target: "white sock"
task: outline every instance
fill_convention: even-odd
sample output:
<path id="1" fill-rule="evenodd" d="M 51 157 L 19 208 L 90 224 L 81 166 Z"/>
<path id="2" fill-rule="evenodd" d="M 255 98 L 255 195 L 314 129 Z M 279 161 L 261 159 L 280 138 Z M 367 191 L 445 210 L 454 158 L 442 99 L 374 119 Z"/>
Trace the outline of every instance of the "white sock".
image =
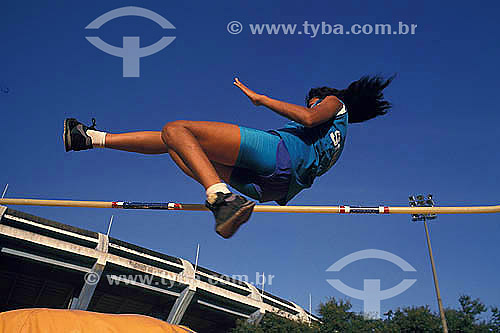
<path id="1" fill-rule="evenodd" d="M 230 193 L 232 192 L 230 191 L 225 183 L 217 183 L 215 184 L 210 186 L 206 191 L 207 200 L 210 202 L 212 201 L 214 197 L 217 192 L 221 192 L 225 194 Z"/>
<path id="2" fill-rule="evenodd" d="M 105 132 L 98 131 L 94 130 L 88 130 L 87 129 L 86 134 L 91 137 L 92 141 L 92 144 L 94 148 L 104 148 L 105 146 L 105 138 L 107 133 Z"/>

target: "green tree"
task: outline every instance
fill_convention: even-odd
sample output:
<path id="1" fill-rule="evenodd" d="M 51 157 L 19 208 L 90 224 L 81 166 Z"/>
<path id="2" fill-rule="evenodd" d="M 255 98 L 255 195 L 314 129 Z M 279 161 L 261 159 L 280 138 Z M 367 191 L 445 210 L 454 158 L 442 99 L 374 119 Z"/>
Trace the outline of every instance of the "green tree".
<path id="1" fill-rule="evenodd" d="M 440 323 L 440 318 L 434 313 L 430 311 L 429 306 L 422 306 L 418 307 L 408 307 L 401 309 L 397 309 L 394 313 L 391 309 L 387 314 L 386 324 L 390 332 L 413 332 L 417 333 L 424 332 L 443 332 Z"/>
<path id="2" fill-rule="evenodd" d="M 386 325 L 384 321 L 380 320 L 367 319 L 362 315 L 350 311 L 352 307 L 350 301 L 338 300 L 332 297 L 325 303 L 321 303 L 319 307 L 319 311 L 322 323 L 320 326 L 320 333 L 345 332 L 347 333 L 352 332 L 386 332 Z"/>
<path id="3" fill-rule="evenodd" d="M 453 309 L 446 309 L 445 314 L 448 326 L 450 332 L 470 333 L 477 332 L 491 332 L 489 329 L 489 324 L 484 321 L 479 320 L 480 315 L 487 311 L 486 306 L 478 299 L 473 299 L 469 296 L 463 295 L 459 297 L 460 309 L 457 310 Z"/>
<path id="4" fill-rule="evenodd" d="M 322 319 L 323 324 L 321 325 L 320 332 L 344 332 L 351 328 L 352 328 L 353 322 L 357 320 L 356 314 L 349 311 L 352 306 L 349 301 L 339 300 L 338 301 L 332 297 L 325 303 L 321 303 L 319 307 L 319 312 Z"/>
<path id="5" fill-rule="evenodd" d="M 242 321 L 238 322 L 237 327 L 231 332 L 236 333 L 285 333 L 289 332 L 306 333 L 333 333 L 337 332 L 348 333 L 401 333 L 435 333 L 442 332 L 441 322 L 439 314 L 432 312 L 428 306 L 408 307 L 394 311 L 390 310 L 385 314 L 386 318 L 377 320 L 367 319 L 362 315 L 351 311 L 352 306 L 349 301 L 331 298 L 326 302 L 320 304 L 319 311 L 321 322 L 310 325 L 289 320 L 275 314 L 266 314 L 258 327 Z M 491 318 L 487 320 L 481 320 L 487 310 L 486 306 L 478 299 L 473 299 L 469 296 L 464 295 L 459 298 L 460 309 L 446 309 L 445 314 L 450 333 L 473 333 L 489 332 L 500 333 L 500 310 L 496 307 L 491 307 Z"/>
<path id="6" fill-rule="evenodd" d="M 310 325 L 307 323 L 303 323 L 287 319 L 278 315 L 271 313 L 266 313 L 258 326 L 254 325 L 242 320 L 237 322 L 237 326 L 230 332 L 235 333 L 303 333 L 319 333 L 319 323 L 313 323 Z"/>
<path id="7" fill-rule="evenodd" d="M 492 314 L 491 319 L 489 325 L 490 323 L 491 332 L 498 333 L 500 333 L 500 311 L 498 307 L 492 307 L 491 310 Z"/>

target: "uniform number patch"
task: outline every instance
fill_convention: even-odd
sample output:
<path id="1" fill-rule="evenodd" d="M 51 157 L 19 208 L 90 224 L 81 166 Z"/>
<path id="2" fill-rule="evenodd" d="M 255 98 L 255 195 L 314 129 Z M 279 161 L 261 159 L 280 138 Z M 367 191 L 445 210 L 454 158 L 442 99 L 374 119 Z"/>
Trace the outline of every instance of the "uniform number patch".
<path id="1" fill-rule="evenodd" d="M 335 132 L 331 132 L 330 135 L 330 137 L 335 147 L 335 149 L 338 149 L 340 147 L 341 139 L 341 135 L 340 131 L 336 130 Z"/>

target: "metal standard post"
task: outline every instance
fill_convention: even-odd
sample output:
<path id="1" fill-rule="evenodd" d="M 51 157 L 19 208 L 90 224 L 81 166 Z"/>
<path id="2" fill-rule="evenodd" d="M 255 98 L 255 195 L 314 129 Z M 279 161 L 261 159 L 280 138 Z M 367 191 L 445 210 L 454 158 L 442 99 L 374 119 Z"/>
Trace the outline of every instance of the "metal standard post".
<path id="1" fill-rule="evenodd" d="M 428 249 L 432 268 L 433 273 L 433 277 L 435 288 L 440 314 L 442 324 L 444 333 L 448 333 L 447 321 L 445 316 L 441 298 L 437 275 L 434 261 L 429 233 L 426 221 L 426 219 L 424 216 L 424 224 L 427 240 Z"/>
<path id="2" fill-rule="evenodd" d="M 425 229 L 428 249 L 430 258 L 433 275 L 434 284 L 436 293 L 441 320 L 444 333 L 448 333 L 448 329 L 441 298 L 436 270 L 431 244 L 429 232 L 427 224 L 427 219 L 434 219 L 437 217 L 436 214 L 412 214 L 412 221 L 423 221 Z M 434 202 L 430 193 L 426 199 L 423 195 L 418 195 L 415 200 L 414 196 L 409 196 L 409 205 L 412 207 L 434 207 Z"/>

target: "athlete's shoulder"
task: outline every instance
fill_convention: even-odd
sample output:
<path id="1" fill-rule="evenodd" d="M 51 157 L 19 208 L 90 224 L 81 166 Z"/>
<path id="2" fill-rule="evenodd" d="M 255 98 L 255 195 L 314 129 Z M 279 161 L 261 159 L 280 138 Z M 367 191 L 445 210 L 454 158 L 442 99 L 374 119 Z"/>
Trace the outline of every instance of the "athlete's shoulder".
<path id="1" fill-rule="evenodd" d="M 334 95 L 331 95 L 327 96 L 317 104 L 317 106 L 321 104 L 330 106 L 335 113 L 336 116 L 341 115 L 347 112 L 346 107 L 344 102 L 336 96 Z"/>

